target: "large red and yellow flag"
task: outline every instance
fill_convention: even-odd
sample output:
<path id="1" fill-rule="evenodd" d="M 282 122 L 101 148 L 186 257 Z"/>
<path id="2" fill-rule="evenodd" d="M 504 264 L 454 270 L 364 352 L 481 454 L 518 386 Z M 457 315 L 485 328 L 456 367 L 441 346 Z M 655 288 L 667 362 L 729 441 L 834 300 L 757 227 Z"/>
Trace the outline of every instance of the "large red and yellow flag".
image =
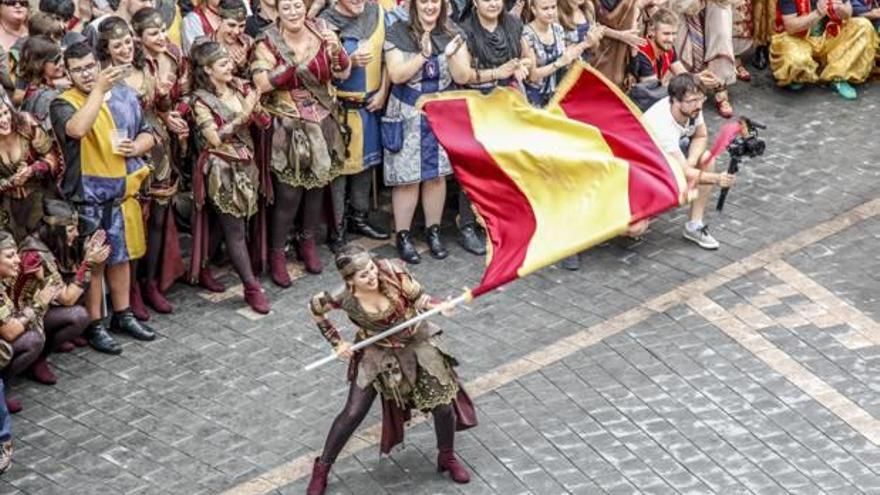
<path id="1" fill-rule="evenodd" d="M 686 184 L 683 171 L 663 153 L 641 121 L 641 114 L 615 86 L 590 67 L 576 63 L 564 79 L 546 110 L 530 106 L 519 91 L 502 87 L 487 95 L 472 91 L 451 91 L 427 97 L 421 102 L 432 129 L 450 157 L 456 176 L 484 221 L 490 242 L 486 271 L 479 286 L 471 290 L 474 297 L 624 232 L 631 223 L 650 217 L 685 202 Z"/>

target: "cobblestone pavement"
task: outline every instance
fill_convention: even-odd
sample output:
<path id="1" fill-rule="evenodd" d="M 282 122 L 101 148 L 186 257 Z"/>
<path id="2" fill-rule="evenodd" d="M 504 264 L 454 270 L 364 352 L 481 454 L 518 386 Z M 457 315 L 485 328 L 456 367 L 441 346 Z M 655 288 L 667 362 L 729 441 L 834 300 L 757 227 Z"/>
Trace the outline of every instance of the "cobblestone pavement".
<path id="1" fill-rule="evenodd" d="M 434 439 L 430 420 L 415 419 L 404 448 L 379 458 L 376 406 L 333 470 L 330 493 L 537 493 L 880 493 L 880 346 L 877 243 L 880 238 L 880 187 L 873 134 L 880 88 L 866 87 L 858 103 L 845 103 L 822 87 L 795 94 L 774 90 L 764 76 L 732 91 L 737 110 L 767 124 L 768 153 L 758 162 L 747 164 L 722 216 L 711 212 L 709 222 L 723 249 L 706 253 L 681 239 L 684 210 L 657 220 L 645 242 L 614 241 L 582 254 L 583 270 L 570 272 L 551 267 L 483 298 L 451 319 L 439 320 L 480 414 L 481 426 L 457 436 L 457 450 L 474 475 L 471 484 L 457 487 L 434 471 Z M 305 302 L 311 293 L 338 284 L 332 269 L 314 278 L 291 266 L 298 278 L 292 288 L 281 292 L 265 281 L 274 312 L 262 318 L 245 309 L 238 286 L 218 296 L 180 285 L 171 292 L 178 312 L 151 320 L 162 336 L 148 344 L 125 340 L 125 353 L 115 357 L 84 350 L 52 358 L 61 380 L 54 388 L 16 381 L 11 390 L 24 398 L 25 410 L 14 417 L 15 465 L 0 478 L 0 494 L 223 494 L 302 493 L 309 465 L 345 395 L 344 366 L 340 362 L 306 374 L 301 367 L 329 350 L 306 315 Z M 446 229 L 452 255 L 444 262 L 427 258 L 413 270 L 435 295 L 454 294 L 478 281 L 482 263 L 454 245 L 452 229 Z M 393 247 L 382 244 L 375 252 L 391 256 Z"/>

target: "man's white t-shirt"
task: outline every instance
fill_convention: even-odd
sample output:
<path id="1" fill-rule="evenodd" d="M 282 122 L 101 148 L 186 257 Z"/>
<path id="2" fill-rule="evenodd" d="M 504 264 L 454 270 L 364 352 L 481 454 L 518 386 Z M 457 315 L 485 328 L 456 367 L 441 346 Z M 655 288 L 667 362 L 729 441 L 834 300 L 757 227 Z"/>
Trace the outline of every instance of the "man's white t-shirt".
<path id="1" fill-rule="evenodd" d="M 673 154 L 681 151 L 680 145 L 682 138 L 689 138 L 693 136 L 700 125 L 704 123 L 702 111 L 698 114 L 697 118 L 682 127 L 674 118 L 671 111 L 671 106 L 670 99 L 668 96 L 654 103 L 644 114 L 643 120 L 653 133 L 659 142 L 661 147 L 666 153 Z"/>

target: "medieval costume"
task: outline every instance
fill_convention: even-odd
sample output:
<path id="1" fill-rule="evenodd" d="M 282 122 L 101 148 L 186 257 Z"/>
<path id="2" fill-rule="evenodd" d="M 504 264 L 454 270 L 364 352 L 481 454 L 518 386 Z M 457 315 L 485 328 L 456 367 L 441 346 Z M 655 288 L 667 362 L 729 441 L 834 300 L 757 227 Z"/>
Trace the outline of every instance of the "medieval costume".
<path id="1" fill-rule="evenodd" d="M 440 145 L 425 117 L 417 107 L 417 100 L 422 96 L 450 90 L 453 83 L 448 57 L 445 52 L 456 33 L 445 24 L 436 27 L 431 33 L 431 49 L 430 56 L 424 53 L 414 35 L 412 20 L 395 22 L 389 30 L 385 45 L 386 56 L 395 57 L 408 63 L 414 58 L 421 60 L 421 65 L 406 82 L 392 85 L 391 91 L 382 124 L 383 145 L 385 150 L 384 181 L 387 186 L 396 187 L 414 185 L 416 198 L 421 195 L 425 220 L 425 239 L 434 258 L 442 259 L 449 255 L 440 237 L 440 231 L 439 218 L 445 201 L 445 177 L 452 173 L 450 161 L 445 151 Z M 411 231 L 412 211 L 407 219 L 395 218 L 397 224 L 396 243 L 399 257 L 409 263 L 420 263 L 420 257 L 412 242 Z M 427 206 L 427 190 L 430 186 L 443 192 L 436 201 L 436 213 L 430 213 L 433 207 Z M 392 201 L 397 203 L 399 196 L 392 196 Z M 393 51 L 399 51 L 403 59 L 397 55 Z"/>
<path id="2" fill-rule="evenodd" d="M 819 81 L 837 83 L 862 83 L 871 74 L 875 60 L 877 40 L 873 26 L 869 20 L 859 17 L 841 20 L 832 11 L 809 30 L 794 34 L 786 32 L 782 17 L 787 15 L 808 16 L 815 8 L 815 0 L 779 0 L 776 31 L 772 38 L 770 48 L 770 62 L 774 78 L 780 86 L 805 83 L 814 83 Z"/>
<path id="3" fill-rule="evenodd" d="M 455 430 L 464 430 L 477 424 L 475 411 L 453 368 L 458 363 L 442 347 L 439 340 L 440 329 L 430 322 L 422 321 L 399 333 L 356 352 L 351 359 L 348 371 L 350 390 L 346 405 L 331 427 L 322 455 L 316 460 L 308 493 L 312 495 L 324 493 L 330 466 L 369 410 L 377 395 L 381 396 L 383 411 L 383 427 L 380 451 L 386 453 L 403 440 L 405 424 L 412 409 L 433 413 L 438 439 L 438 470 L 449 470 L 455 482 L 466 483 L 470 477 L 455 457 L 453 447 Z M 336 266 L 348 286 L 333 293 L 323 291 L 311 298 L 310 309 L 324 338 L 335 348 L 343 342 L 342 336 L 327 317 L 332 310 L 342 310 L 357 328 L 356 342 L 377 334 L 409 319 L 440 303 L 430 297 L 406 269 L 392 261 L 372 258 L 365 249 L 349 245 L 336 256 Z M 352 281 L 355 275 L 365 271 L 376 274 L 376 289 L 387 302 L 387 308 L 379 311 L 366 310 L 357 296 L 358 290 Z"/>
<path id="4" fill-rule="evenodd" d="M 214 41 L 219 43 L 225 47 L 230 57 L 234 64 L 233 72 L 236 77 L 245 81 L 249 81 L 249 62 L 251 57 L 254 41 L 252 37 L 246 34 L 242 33 L 235 38 L 231 44 L 221 38 L 220 33 L 220 26 L 217 29 L 196 39 L 193 44 L 200 43 L 206 41 Z M 217 12 L 222 22 L 223 19 L 233 19 L 238 22 L 245 22 L 247 13 L 243 3 L 231 7 L 222 4 Z"/>
<path id="5" fill-rule="evenodd" d="M 43 310 L 42 305 L 36 305 L 16 306 L 12 296 L 12 290 L 15 280 L 11 279 L 2 279 L 0 283 L 0 326 L 5 326 L 10 319 L 15 318 L 24 327 L 22 331 L 16 335 L 0 339 L 0 364 L 4 364 L 2 376 L 5 382 L 27 370 L 41 354 L 45 340 L 44 336 L 38 324 L 38 316 Z M 18 248 L 11 234 L 0 230 L 0 251 Z M 9 409 L 20 409 L 20 403 L 16 406 Z M 7 396 L 7 405 L 11 403 Z"/>
<path id="6" fill-rule="evenodd" d="M 147 232 L 147 243 L 146 262 L 141 271 L 142 275 L 144 300 L 159 313 L 169 313 L 174 309 L 162 293 L 186 272 L 181 252 L 177 229 L 170 204 L 179 189 L 180 175 L 177 168 L 187 141 L 179 138 L 168 129 L 165 120 L 169 112 L 177 110 L 176 102 L 181 92 L 181 81 L 184 77 L 184 64 L 176 45 L 166 44 L 166 51 L 153 58 L 144 51 L 144 64 L 141 72 L 143 77 L 140 85 L 134 88 L 138 93 L 145 119 L 159 138 L 158 143 L 151 149 L 149 158 L 153 171 L 145 185 L 143 202 Z M 158 10 L 145 18 L 138 18 L 133 28 L 139 36 L 148 28 L 164 29 L 165 22 Z M 133 294 L 141 292 L 139 283 L 132 283 Z M 140 303 L 140 293 L 136 297 Z"/>
<path id="7" fill-rule="evenodd" d="M 297 251 L 309 272 L 319 273 L 322 269 L 315 242 L 321 211 L 325 187 L 342 174 L 345 160 L 345 144 L 338 119 L 339 111 L 332 85 L 334 75 L 344 72 L 351 64 L 347 54 L 341 47 L 334 54 L 312 21 L 307 21 L 303 27 L 319 42 L 315 51 L 298 56 L 285 41 L 277 24 L 266 29 L 258 40 L 251 66 L 252 73 L 267 72 L 274 90 L 263 96 L 263 107 L 273 118 L 274 125 L 271 140 L 271 184 L 265 184 L 266 189 L 270 188 L 274 206 L 271 213 L 269 260 L 273 282 L 285 288 L 291 284 L 287 270 L 284 249 L 287 238 L 302 203 L 302 228 L 297 238 Z"/>
<path id="8" fill-rule="evenodd" d="M 381 110 L 371 111 L 366 108 L 371 98 L 385 90 L 383 48 L 386 31 L 386 13 L 378 4 L 368 2 L 357 17 L 348 17 L 331 6 L 322 12 L 319 18 L 329 24 L 331 29 L 337 32 L 344 50 L 350 55 L 359 50 L 368 51 L 372 58 L 366 67 L 352 67 L 349 77 L 344 80 L 336 80 L 337 95 L 344 110 L 341 120 L 347 139 L 347 154 L 341 176 L 334 180 L 331 186 L 334 214 L 331 245 L 335 249 L 344 244 L 345 229 L 371 238 L 383 240 L 390 238 L 389 234 L 369 224 L 366 218 L 370 204 L 369 197 L 374 167 L 383 161 L 380 133 L 380 122 Z M 342 221 L 347 199 L 350 210 L 347 227 Z"/>
<path id="9" fill-rule="evenodd" d="M 193 176 L 193 199 L 194 203 L 193 244 L 189 274 L 191 281 L 197 281 L 210 290 L 225 290 L 213 278 L 206 267 L 217 245 L 212 240 L 206 199 L 209 200 L 219 222 L 227 248 L 227 253 L 244 284 L 245 299 L 256 312 L 268 313 L 270 309 L 259 282 L 255 277 L 248 254 L 246 221 L 257 212 L 260 182 L 259 171 L 254 161 L 254 145 L 248 128 L 252 123 L 266 128 L 269 124 L 269 118 L 256 107 L 247 114 L 248 96 L 252 90 L 249 86 L 239 86 L 234 78 L 227 85 L 225 94 L 218 94 L 204 87 L 196 87 L 192 94 L 194 116 L 199 157 Z M 224 48 L 217 43 L 208 41 L 195 46 L 192 54 L 194 67 L 207 67 L 228 56 Z M 210 143 L 209 134 L 220 140 L 219 145 Z"/>
<path id="10" fill-rule="evenodd" d="M 43 199 L 55 196 L 57 178 L 61 171 L 61 161 L 52 138 L 29 114 L 16 114 L 9 99 L 4 98 L 0 105 L 6 105 L 13 113 L 12 132 L 17 135 L 18 145 L 16 150 L 7 155 L 0 156 L 0 201 L 2 205 L 0 212 L 0 228 L 9 230 L 19 241 L 33 232 L 39 224 L 42 213 Z"/>
<path id="11" fill-rule="evenodd" d="M 53 286 L 62 288 L 70 284 L 76 285 L 82 291 L 90 281 L 91 267 L 85 260 L 79 263 L 70 256 L 74 250 L 66 244 L 66 228 L 78 226 L 78 219 L 75 211 L 68 203 L 58 200 L 47 200 L 40 231 L 27 237 L 20 245 L 21 266 L 19 276 L 14 286 L 13 295 L 17 307 L 39 307 L 35 323 L 45 335 L 46 341 L 43 352 L 30 368 L 31 373 L 40 383 L 54 384 L 57 379 L 49 367 L 46 357 L 52 350 L 72 350 L 72 341 L 80 337 L 90 322 L 86 309 L 75 301 L 68 305 L 58 304 L 58 298 L 46 308 L 36 305 L 35 295 L 46 286 Z M 66 252 L 60 253 L 58 259 L 46 242 L 59 245 Z"/>
<path id="12" fill-rule="evenodd" d="M 150 174 L 149 165 L 140 157 L 127 157 L 114 153 L 111 141 L 111 130 L 123 131 L 128 138 L 134 140 L 140 133 L 153 132 L 143 115 L 137 93 L 126 85 L 117 84 L 111 91 L 107 100 L 103 103 L 91 131 L 80 140 L 67 137 L 65 126 L 70 119 L 86 102 L 89 95 L 75 88 L 68 89 L 52 102 L 50 110 L 55 135 L 64 153 L 64 176 L 61 185 L 62 196 L 76 206 L 80 216 L 105 230 L 112 252 L 106 264 L 114 265 L 143 257 L 146 249 L 143 215 L 137 196 L 142 184 Z"/>

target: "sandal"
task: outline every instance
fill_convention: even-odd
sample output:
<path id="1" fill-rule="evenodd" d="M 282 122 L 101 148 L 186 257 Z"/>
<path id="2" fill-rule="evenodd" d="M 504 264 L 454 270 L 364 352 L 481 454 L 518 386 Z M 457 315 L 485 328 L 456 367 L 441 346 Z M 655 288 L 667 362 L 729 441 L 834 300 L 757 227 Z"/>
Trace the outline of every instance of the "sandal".
<path id="1" fill-rule="evenodd" d="M 718 113 L 722 118 L 728 119 L 733 116 L 733 108 L 728 98 L 727 92 L 725 90 L 724 92 L 716 93 L 715 98 L 715 106 Z"/>
<path id="2" fill-rule="evenodd" d="M 738 59 L 735 69 L 737 79 L 744 82 L 749 82 L 751 79 L 751 75 L 749 71 L 745 67 Z"/>

